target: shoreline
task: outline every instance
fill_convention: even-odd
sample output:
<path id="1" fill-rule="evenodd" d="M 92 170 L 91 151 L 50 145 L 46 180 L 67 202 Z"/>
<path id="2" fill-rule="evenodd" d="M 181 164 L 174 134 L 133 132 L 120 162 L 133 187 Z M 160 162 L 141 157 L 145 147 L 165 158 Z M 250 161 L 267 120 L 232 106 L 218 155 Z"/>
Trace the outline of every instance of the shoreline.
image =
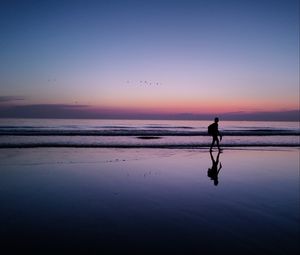
<path id="1" fill-rule="evenodd" d="M 187 144 L 182 144 L 178 145 L 172 144 L 124 144 L 126 145 L 118 144 L 113 144 L 109 145 L 105 144 L 64 144 L 40 143 L 38 144 L 0 144 L 0 149 L 11 149 L 42 148 L 109 148 L 114 149 L 112 148 L 128 149 L 132 148 L 137 149 L 152 149 L 150 148 L 157 149 L 208 149 L 210 146 L 210 144 L 193 145 Z M 286 148 L 291 147 L 300 149 L 300 144 L 265 144 L 222 144 L 220 148 L 247 148 L 247 147 L 251 148 L 255 147 L 259 148 L 268 147 L 275 147 Z"/>

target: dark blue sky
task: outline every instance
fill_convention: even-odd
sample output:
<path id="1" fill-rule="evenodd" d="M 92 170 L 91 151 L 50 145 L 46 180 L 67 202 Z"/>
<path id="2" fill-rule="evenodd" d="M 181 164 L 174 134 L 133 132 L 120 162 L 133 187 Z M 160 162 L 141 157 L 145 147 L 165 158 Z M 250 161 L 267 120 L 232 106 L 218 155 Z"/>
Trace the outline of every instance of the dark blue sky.
<path id="1" fill-rule="evenodd" d="M 71 104 L 75 102 L 96 107 L 133 110 L 140 109 L 170 112 L 187 112 L 230 111 L 239 111 L 290 110 L 298 108 L 299 28 L 299 4 L 297 0 L 223 1 L 190 1 L 0 1 L 0 96 L 8 98 L 23 98 L 24 100 L 11 100 L 15 104 Z M 138 87 L 141 81 L 162 84 L 159 88 L 147 87 Z M 214 100 L 219 103 L 214 105 L 208 103 Z"/>

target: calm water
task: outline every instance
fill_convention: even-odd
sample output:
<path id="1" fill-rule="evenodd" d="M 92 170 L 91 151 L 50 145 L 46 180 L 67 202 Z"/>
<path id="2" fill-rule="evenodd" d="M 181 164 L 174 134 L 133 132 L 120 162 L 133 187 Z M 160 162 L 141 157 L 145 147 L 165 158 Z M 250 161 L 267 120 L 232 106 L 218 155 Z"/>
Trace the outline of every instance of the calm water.
<path id="1" fill-rule="evenodd" d="M 183 148 L 205 147 L 209 146 L 211 139 L 207 134 L 207 126 L 212 122 L 208 121 L 178 121 L 146 120 L 72 120 L 40 119 L 0 119 L 0 148 L 25 147 L 122 147 L 126 148 L 130 147 Z M 268 122 L 238 121 L 221 121 L 219 125 L 224 138 L 222 142 L 222 147 L 251 146 L 283 146 L 287 147 L 294 146 L 299 147 L 300 130 L 298 122 Z"/>
<path id="2" fill-rule="evenodd" d="M 207 174 L 212 165 L 211 155 L 205 150 L 168 149 L 116 149 L 94 148 L 63 148 L 5 149 L 1 148 L 0 153 L 0 237 L 2 254 L 12 254 L 17 249 L 25 254 L 119 254 L 123 253 L 136 254 L 209 254 L 290 255 L 299 253 L 299 150 L 295 148 L 226 150 L 218 157 L 222 167 L 218 175 L 218 186 Z M 213 152 L 212 157 L 216 160 L 217 154 Z"/>

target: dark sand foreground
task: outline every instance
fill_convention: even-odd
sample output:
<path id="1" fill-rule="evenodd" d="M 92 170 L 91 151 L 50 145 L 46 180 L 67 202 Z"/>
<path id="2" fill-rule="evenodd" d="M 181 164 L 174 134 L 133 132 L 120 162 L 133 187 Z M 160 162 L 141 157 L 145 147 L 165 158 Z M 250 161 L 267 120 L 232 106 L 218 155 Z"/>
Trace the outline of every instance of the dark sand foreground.
<path id="1" fill-rule="evenodd" d="M 209 152 L 203 150 L 131 149 L 35 148 L 37 149 L 0 149 L 0 227 L 0 254 L 12 254 L 17 250 L 21 254 L 122 254 L 126 252 L 130 254 L 268 254 L 299 254 L 299 149 L 295 148 L 276 149 L 246 149 L 226 150 L 219 156 L 218 169 L 223 165 L 218 174 L 211 172 L 213 163 Z M 213 158 L 217 159 L 217 152 L 213 152 Z"/>

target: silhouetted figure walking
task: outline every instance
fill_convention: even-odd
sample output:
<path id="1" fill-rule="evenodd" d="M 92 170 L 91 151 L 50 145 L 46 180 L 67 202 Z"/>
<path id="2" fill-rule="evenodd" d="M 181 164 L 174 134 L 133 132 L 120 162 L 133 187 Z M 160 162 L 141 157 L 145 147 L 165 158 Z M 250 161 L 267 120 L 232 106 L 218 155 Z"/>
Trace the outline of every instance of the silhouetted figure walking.
<path id="1" fill-rule="evenodd" d="M 212 142 L 210 148 L 210 152 L 211 152 L 213 147 L 216 141 L 217 146 L 219 151 L 221 151 L 219 144 L 219 141 L 223 140 L 222 139 L 222 136 L 219 131 L 218 128 L 219 117 L 218 119 L 217 116 L 214 120 L 214 124 L 213 122 L 212 124 L 208 126 L 208 134 L 212 136 Z M 220 140 L 219 140 L 218 135 L 220 138 Z"/>
<path id="2" fill-rule="evenodd" d="M 211 178 L 211 180 L 215 181 L 214 182 L 214 185 L 217 186 L 218 184 L 218 175 L 222 167 L 222 165 L 220 161 L 219 170 L 218 168 L 220 152 L 219 151 L 216 159 L 215 161 L 212 153 L 213 152 L 210 152 L 211 160 L 212 160 L 212 164 L 211 168 L 209 168 L 207 172 L 207 176 Z"/>

